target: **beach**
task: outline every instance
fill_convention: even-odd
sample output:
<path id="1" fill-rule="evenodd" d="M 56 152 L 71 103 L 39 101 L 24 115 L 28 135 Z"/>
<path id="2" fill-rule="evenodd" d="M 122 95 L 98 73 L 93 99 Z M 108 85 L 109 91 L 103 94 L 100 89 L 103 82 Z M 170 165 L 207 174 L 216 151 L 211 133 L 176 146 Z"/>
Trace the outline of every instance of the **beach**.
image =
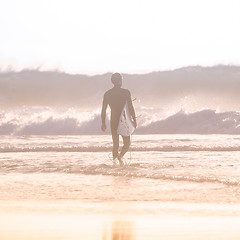
<path id="1" fill-rule="evenodd" d="M 123 168 L 113 166 L 110 158 L 111 144 L 111 137 L 107 135 L 95 136 L 5 136 L 1 138 L 0 215 L 0 239 L 116 239 L 240 239 L 240 230 L 239 151 L 238 147 L 240 139 L 235 135 L 133 135 L 131 150 L 125 157 L 129 165 Z"/>
<path id="2" fill-rule="evenodd" d="M 239 239 L 240 234 L 239 231 L 240 222 L 239 217 L 240 211 L 240 207 L 234 207 L 230 205 L 223 205 L 219 206 L 212 204 L 205 204 L 201 205 L 193 204 L 173 204 L 169 203 L 161 204 L 155 202 L 141 203 L 117 202 L 109 202 L 104 204 L 94 203 L 79 203 L 73 202 L 55 203 L 36 203 L 24 202 L 26 203 L 5 204 L 1 203 L 1 208 L 5 205 L 5 210 L 10 206 L 9 212 L 1 214 L 1 239 L 102 239 L 169 239 Z M 13 212 L 14 206 L 16 211 Z"/>
<path id="3" fill-rule="evenodd" d="M 240 240 L 240 71 L 240 34 L 237 30 L 240 22 L 240 0 L 204 1 L 178 0 L 164 1 L 150 0 L 112 1 L 108 0 L 74 1 L 10 0 L 1 2 L 0 13 L 1 40 L 0 45 L 0 240 Z M 125 166 L 117 166 L 112 163 L 123 155 L 125 159 Z M 120 137 L 120 148 L 118 148 L 118 137 Z"/>

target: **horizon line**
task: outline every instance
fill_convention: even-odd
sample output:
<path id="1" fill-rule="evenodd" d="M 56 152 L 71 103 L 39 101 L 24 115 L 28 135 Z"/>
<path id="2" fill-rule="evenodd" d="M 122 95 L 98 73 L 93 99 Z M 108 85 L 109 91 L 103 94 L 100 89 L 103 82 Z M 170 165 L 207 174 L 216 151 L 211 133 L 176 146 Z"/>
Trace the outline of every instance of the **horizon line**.
<path id="1" fill-rule="evenodd" d="M 46 72 L 53 73 L 59 73 L 71 75 L 79 75 L 91 77 L 96 76 L 101 76 L 113 73 L 117 71 L 108 71 L 100 73 L 92 73 L 94 74 L 77 72 L 76 73 L 68 71 L 66 71 L 61 68 L 55 67 L 57 68 L 49 68 L 49 69 L 42 67 L 44 66 L 28 67 L 19 69 L 19 70 L 13 66 L 9 66 L 5 68 L 4 68 L 0 66 L 0 74 L 14 73 L 29 72 L 33 72 L 48 73 Z M 172 68 L 161 69 L 157 70 L 144 71 L 138 72 L 140 71 L 128 72 L 124 72 L 118 71 L 123 75 L 145 75 L 154 73 L 167 72 L 171 72 L 183 69 L 192 68 L 208 68 L 225 67 L 240 68 L 240 64 L 233 64 L 229 63 L 231 64 L 223 64 L 203 65 L 199 65 L 201 64 L 195 65 L 188 65 L 180 67 Z"/>

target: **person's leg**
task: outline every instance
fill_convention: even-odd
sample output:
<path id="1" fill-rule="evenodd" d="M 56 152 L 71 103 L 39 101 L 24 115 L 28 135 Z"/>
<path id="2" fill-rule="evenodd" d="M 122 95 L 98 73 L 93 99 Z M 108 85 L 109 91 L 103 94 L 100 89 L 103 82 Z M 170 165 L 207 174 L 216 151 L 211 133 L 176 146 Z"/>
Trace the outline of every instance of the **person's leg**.
<path id="1" fill-rule="evenodd" d="M 129 149 L 130 145 L 130 136 L 122 136 L 123 140 L 123 144 L 125 144 L 123 146 L 120 154 L 119 156 L 120 160 Z"/>
<path id="2" fill-rule="evenodd" d="M 113 159 L 118 158 L 118 153 L 119 155 L 118 151 L 119 149 L 119 135 L 116 133 L 118 132 L 112 131 L 113 148 L 112 152 L 113 156 Z"/>

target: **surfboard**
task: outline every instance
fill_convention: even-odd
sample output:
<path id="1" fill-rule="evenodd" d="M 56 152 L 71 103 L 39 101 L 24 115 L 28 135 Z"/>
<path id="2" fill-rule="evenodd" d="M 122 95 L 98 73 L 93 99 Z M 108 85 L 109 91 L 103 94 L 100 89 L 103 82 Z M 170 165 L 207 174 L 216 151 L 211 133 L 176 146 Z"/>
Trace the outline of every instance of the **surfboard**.
<path id="1" fill-rule="evenodd" d="M 124 136 L 130 136 L 133 132 L 135 128 L 134 127 L 129 111 L 127 101 L 125 105 L 120 116 L 120 118 L 117 131 L 118 134 Z"/>

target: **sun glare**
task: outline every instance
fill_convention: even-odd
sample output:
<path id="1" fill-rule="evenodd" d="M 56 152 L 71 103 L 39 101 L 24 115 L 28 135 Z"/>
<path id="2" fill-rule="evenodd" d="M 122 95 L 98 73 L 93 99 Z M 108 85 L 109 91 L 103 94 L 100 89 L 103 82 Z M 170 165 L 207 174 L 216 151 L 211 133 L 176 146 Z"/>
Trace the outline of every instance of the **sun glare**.
<path id="1" fill-rule="evenodd" d="M 0 50 L 1 55 L 0 59 L 1 67 L 13 65 L 17 68 L 28 67 L 32 65 L 37 67 L 41 65 L 45 68 L 52 68 L 59 65 L 65 72 L 80 73 L 101 73 L 109 71 L 134 72 L 153 71 L 192 65 L 212 65 L 222 63 L 227 64 L 232 63 L 239 64 L 239 46 L 240 34 L 237 29 L 240 18 L 238 12 L 240 3 L 236 0 L 206 1 L 192 1 L 188 0 L 180 1 L 173 0 L 167 1 L 146 0 L 118 1 L 111 1 L 107 0 L 99 1 L 94 0 L 88 1 L 34 1 L 26 0 L 20 1 L 12 0 L 4 3 L 0 10 L 0 24 L 2 35 Z"/>

